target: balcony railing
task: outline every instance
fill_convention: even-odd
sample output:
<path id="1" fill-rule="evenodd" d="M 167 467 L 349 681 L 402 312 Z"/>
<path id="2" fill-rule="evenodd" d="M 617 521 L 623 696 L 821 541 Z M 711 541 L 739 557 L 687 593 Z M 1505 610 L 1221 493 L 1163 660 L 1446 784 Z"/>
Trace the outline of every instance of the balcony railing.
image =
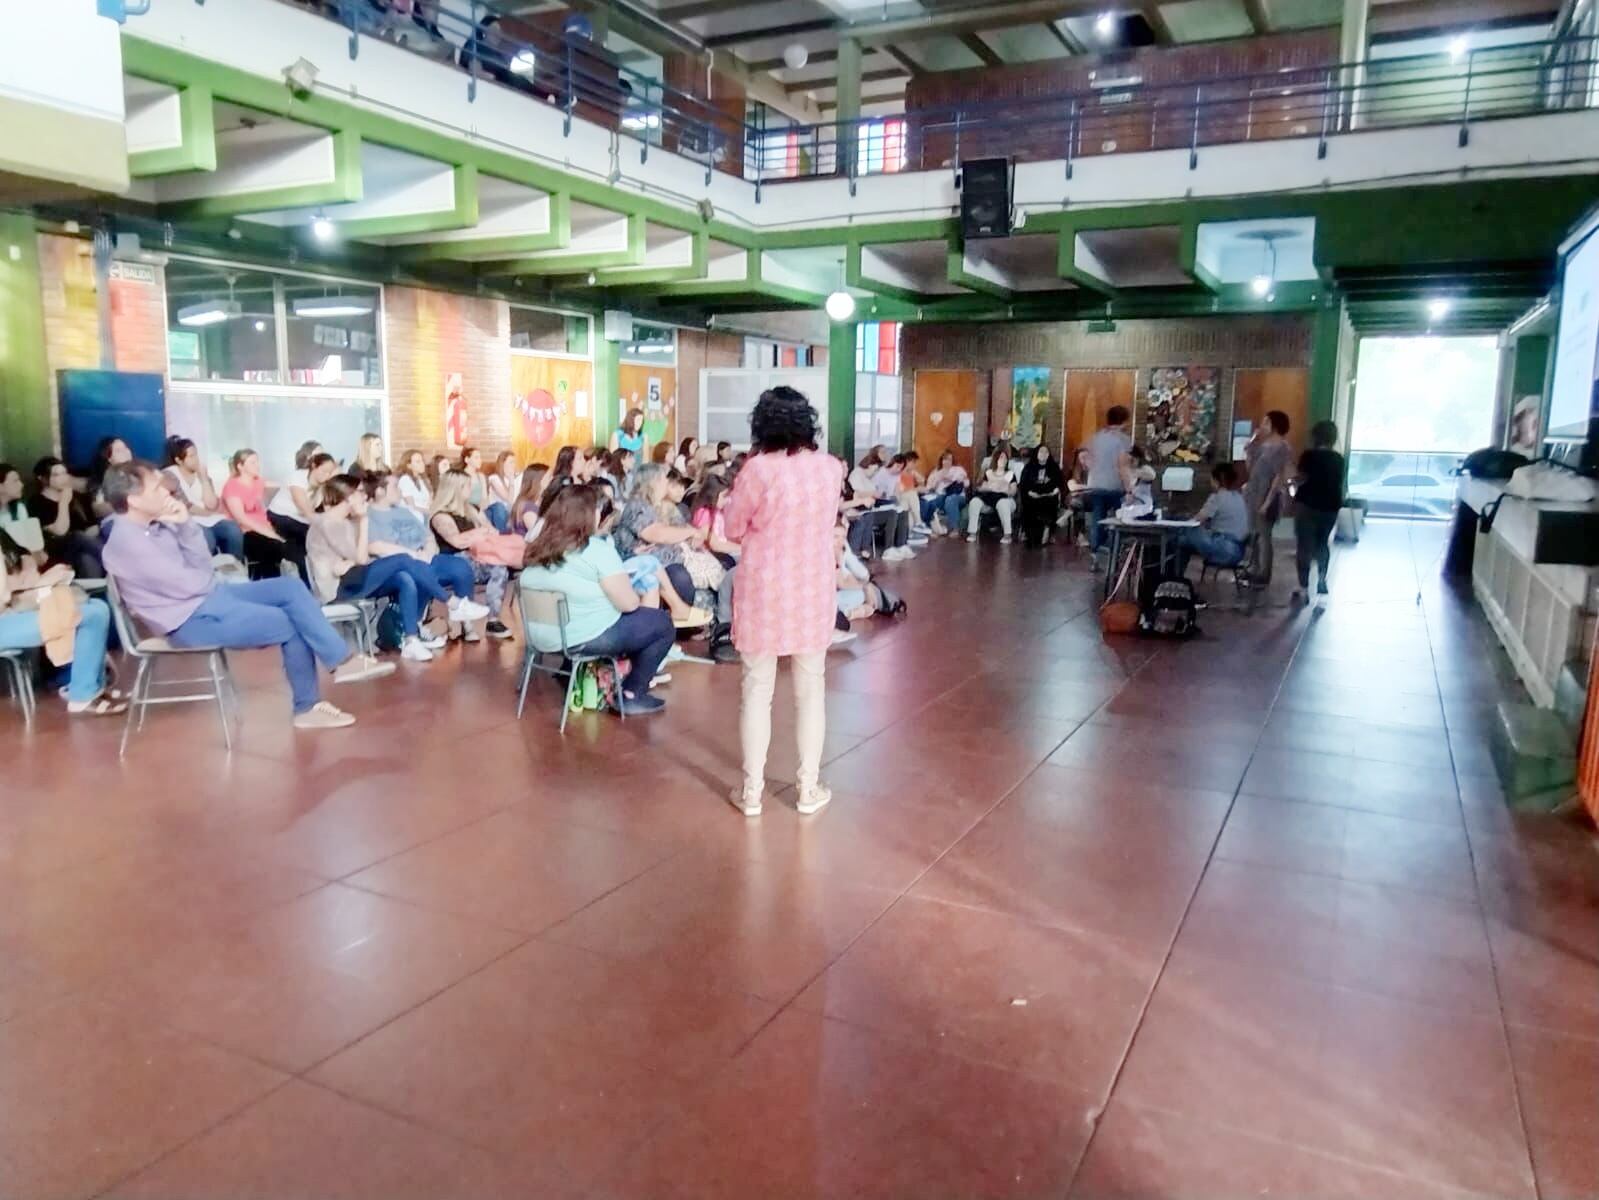
<path id="1" fill-rule="evenodd" d="M 480 81 L 491 81 L 562 109 L 568 136 L 576 115 L 638 143 L 641 161 L 656 147 L 703 163 L 708 184 L 713 170 L 745 178 L 759 193 L 764 184 L 801 179 L 861 175 L 957 168 L 964 159 L 1003 157 L 1016 161 L 1062 161 L 1067 179 L 1081 158 L 1142 151 L 1187 149 L 1191 168 L 1208 145 L 1314 137 L 1323 156 L 1331 140 L 1354 131 L 1415 126 L 1454 126 L 1460 146 L 1468 145 L 1472 126 L 1486 120 L 1599 107 L 1599 38 L 1580 37 L 1468 48 L 1462 43 L 1441 53 L 1225 77 L 1185 84 L 1101 86 L 1094 89 L 911 111 L 901 116 L 806 124 L 753 122 L 626 66 L 593 41 L 501 14 L 488 0 L 367 0 L 288 0 L 346 24 L 352 58 L 366 37 L 386 40 L 463 68 L 468 99 L 475 99 Z"/>

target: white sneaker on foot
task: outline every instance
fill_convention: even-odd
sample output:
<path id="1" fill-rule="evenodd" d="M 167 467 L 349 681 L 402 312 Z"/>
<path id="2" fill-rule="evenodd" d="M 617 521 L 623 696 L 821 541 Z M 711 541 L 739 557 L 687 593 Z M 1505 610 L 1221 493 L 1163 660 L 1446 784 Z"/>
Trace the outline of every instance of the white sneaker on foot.
<path id="1" fill-rule="evenodd" d="M 433 652 L 416 637 L 404 639 L 400 653 L 402 658 L 408 661 L 421 662 L 429 662 L 433 660 L 434 656 Z"/>
<path id="2" fill-rule="evenodd" d="M 489 610 L 486 606 L 471 599 L 457 597 L 450 600 L 448 604 L 448 615 L 451 622 L 469 622 L 486 618 L 489 614 Z"/>
<path id="3" fill-rule="evenodd" d="M 292 722 L 294 728 L 308 730 L 340 728 L 355 724 L 355 717 L 326 701 L 319 701 L 306 711 L 295 715 Z"/>
<path id="4" fill-rule="evenodd" d="M 395 673 L 396 665 L 391 662 L 380 662 L 374 657 L 363 655 L 355 655 L 334 671 L 334 680 L 338 683 L 350 683 L 380 678 Z"/>
<path id="5" fill-rule="evenodd" d="M 757 817 L 761 815 L 763 805 L 761 791 L 757 789 L 752 791 L 741 785 L 732 789 L 728 796 L 728 801 L 732 806 L 746 817 Z"/>
<path id="6" fill-rule="evenodd" d="M 433 652 L 444 648 L 447 644 L 447 637 L 437 635 L 431 636 L 423 635 L 418 638 L 423 645 Z"/>
<path id="7" fill-rule="evenodd" d="M 818 784 L 807 787 L 801 787 L 796 804 L 796 811 L 801 815 L 811 815 L 826 807 L 830 802 L 832 797 L 829 789 Z"/>
<path id="8" fill-rule="evenodd" d="M 1000 545 L 1008 545 L 1012 544 L 1013 538 L 1009 535 L 1004 535 L 1000 540 Z"/>

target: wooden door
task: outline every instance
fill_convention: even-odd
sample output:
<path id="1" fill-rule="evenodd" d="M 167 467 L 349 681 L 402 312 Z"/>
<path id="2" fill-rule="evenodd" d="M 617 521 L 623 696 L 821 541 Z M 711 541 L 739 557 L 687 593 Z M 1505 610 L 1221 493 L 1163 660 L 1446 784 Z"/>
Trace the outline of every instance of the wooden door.
<path id="1" fill-rule="evenodd" d="M 636 408 L 645 412 L 646 460 L 650 448 L 662 442 L 675 445 L 677 430 L 678 381 L 676 367 L 621 363 L 618 368 L 619 407 L 615 417 L 619 425 L 628 410 Z"/>
<path id="2" fill-rule="evenodd" d="M 1309 418 L 1308 407 L 1309 373 L 1307 368 L 1265 368 L 1261 369 L 1239 369 L 1235 372 L 1234 389 L 1233 422 L 1249 421 L 1257 429 L 1268 411 L 1280 410 L 1290 418 L 1289 439 L 1297 455 L 1308 446 Z M 1232 429 L 1220 431 L 1220 441 L 1226 448 L 1224 456 L 1231 457 Z"/>
<path id="3" fill-rule="evenodd" d="M 1070 472 L 1074 455 L 1105 422 L 1106 415 L 1111 407 L 1120 405 L 1133 412 L 1137 371 L 1130 369 L 1073 369 L 1066 372 L 1062 443 L 1060 457 L 1066 471 Z"/>
<path id="4" fill-rule="evenodd" d="M 914 377 L 914 412 L 913 447 L 921 457 L 924 473 L 934 469 L 940 455 L 946 450 L 952 451 L 956 461 L 969 472 L 975 471 L 974 446 L 958 444 L 957 435 L 964 412 L 971 427 L 973 442 L 977 439 L 976 421 L 978 373 L 974 371 L 952 370 L 916 370 Z"/>

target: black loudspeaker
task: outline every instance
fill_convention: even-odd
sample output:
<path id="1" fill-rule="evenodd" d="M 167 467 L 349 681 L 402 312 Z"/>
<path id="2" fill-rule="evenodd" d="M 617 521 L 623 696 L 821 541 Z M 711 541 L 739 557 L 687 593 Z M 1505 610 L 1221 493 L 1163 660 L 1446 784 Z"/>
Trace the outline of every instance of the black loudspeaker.
<path id="1" fill-rule="evenodd" d="M 964 239 L 1001 238 L 1011 234 L 1011 169 L 1008 159 L 993 158 L 963 162 L 961 169 L 961 228 Z"/>

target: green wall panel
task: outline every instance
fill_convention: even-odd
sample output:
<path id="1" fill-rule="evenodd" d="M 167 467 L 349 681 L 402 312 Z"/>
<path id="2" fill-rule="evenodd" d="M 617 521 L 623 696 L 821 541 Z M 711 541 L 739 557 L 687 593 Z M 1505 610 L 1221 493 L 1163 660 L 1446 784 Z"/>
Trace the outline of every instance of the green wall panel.
<path id="1" fill-rule="evenodd" d="M 38 255 L 34 223 L 30 216 L 0 213 L 0 456 L 26 473 L 34 459 L 52 451 L 54 441 Z"/>

